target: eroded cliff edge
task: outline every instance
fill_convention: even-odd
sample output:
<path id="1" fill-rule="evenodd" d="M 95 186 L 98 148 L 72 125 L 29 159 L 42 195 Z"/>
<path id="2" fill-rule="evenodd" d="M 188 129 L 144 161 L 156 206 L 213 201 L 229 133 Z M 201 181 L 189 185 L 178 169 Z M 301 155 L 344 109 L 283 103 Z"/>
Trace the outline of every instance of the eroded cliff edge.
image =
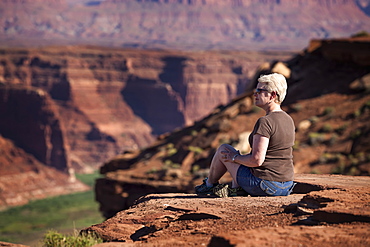
<path id="1" fill-rule="evenodd" d="M 137 200 L 133 206 L 118 213 L 113 217 L 100 224 L 94 225 L 82 231 L 95 232 L 107 242 L 97 246 L 225 246 L 274 246 L 278 245 L 293 246 L 366 246 L 370 245 L 370 186 L 370 177 L 361 177 L 334 175 L 296 174 L 295 180 L 297 184 L 293 193 L 286 197 L 243 197 L 221 198 L 200 198 L 193 194 L 149 194 Z"/>

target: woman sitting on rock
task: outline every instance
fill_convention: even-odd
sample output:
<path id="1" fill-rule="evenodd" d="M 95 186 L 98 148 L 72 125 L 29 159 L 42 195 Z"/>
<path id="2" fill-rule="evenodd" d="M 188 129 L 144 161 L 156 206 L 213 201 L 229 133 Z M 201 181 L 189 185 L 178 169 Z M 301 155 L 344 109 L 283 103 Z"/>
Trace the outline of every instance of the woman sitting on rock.
<path id="1" fill-rule="evenodd" d="M 249 142 L 252 149 L 251 153 L 244 155 L 230 145 L 224 144 L 219 147 L 212 160 L 208 177 L 204 180 L 202 184 L 195 187 L 195 192 L 199 195 L 213 195 L 224 197 L 242 195 L 248 194 L 254 196 L 286 196 L 290 194 L 294 186 L 293 179 L 294 174 L 292 150 L 295 138 L 295 128 L 293 120 L 287 113 L 282 110 L 280 106 L 286 95 L 287 85 L 285 77 L 280 74 L 275 73 L 262 76 L 258 79 L 258 84 L 254 94 L 255 100 L 255 105 L 265 110 L 266 115 L 258 119 L 249 138 Z M 231 189 L 228 185 L 219 184 L 219 180 L 228 170 L 232 177 Z"/>

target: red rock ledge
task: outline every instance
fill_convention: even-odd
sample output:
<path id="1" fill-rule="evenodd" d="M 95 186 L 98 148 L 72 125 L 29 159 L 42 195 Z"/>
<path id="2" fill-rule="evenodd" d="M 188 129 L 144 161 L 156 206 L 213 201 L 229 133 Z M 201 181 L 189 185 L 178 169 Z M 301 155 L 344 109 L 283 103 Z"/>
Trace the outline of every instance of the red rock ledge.
<path id="1" fill-rule="evenodd" d="M 304 174 L 296 176 L 297 185 L 293 194 L 286 197 L 244 197 L 222 198 L 202 198 L 192 194 L 151 194 L 141 198 L 129 209 L 119 212 L 113 217 L 100 224 L 94 225 L 83 230 L 99 234 L 107 242 L 96 246 L 244 246 L 370 246 L 370 177 L 359 177 L 335 175 L 320 175 Z"/>

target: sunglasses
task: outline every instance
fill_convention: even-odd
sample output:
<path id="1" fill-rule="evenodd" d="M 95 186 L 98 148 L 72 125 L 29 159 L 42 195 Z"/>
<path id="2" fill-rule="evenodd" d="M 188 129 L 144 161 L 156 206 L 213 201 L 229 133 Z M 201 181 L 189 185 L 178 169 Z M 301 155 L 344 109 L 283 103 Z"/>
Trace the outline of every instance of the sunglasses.
<path id="1" fill-rule="evenodd" d="M 255 89 L 254 93 L 259 94 L 261 94 L 263 91 L 268 92 L 270 92 L 266 89 L 258 88 L 256 89 Z"/>

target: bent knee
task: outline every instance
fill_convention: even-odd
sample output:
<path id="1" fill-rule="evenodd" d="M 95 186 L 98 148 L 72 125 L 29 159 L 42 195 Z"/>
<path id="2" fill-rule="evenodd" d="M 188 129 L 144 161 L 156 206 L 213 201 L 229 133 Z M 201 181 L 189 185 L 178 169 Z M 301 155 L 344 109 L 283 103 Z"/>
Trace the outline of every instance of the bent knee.
<path id="1" fill-rule="evenodd" d="M 236 152 L 236 149 L 232 146 L 228 144 L 221 144 L 218 149 L 217 151 L 219 152 L 229 150 L 235 150 Z"/>

